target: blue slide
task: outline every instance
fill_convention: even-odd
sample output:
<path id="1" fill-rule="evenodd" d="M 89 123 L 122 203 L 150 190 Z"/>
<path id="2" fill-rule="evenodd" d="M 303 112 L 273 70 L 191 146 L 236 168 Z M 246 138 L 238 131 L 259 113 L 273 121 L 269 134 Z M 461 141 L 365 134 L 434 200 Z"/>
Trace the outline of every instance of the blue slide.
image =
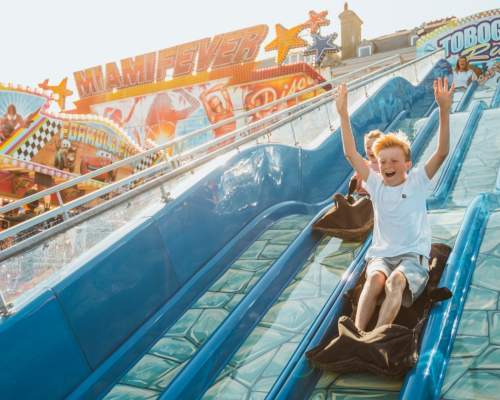
<path id="1" fill-rule="evenodd" d="M 311 234 L 311 223 L 331 204 L 330 197 L 335 191 L 344 190 L 351 171 L 342 154 L 339 135 L 335 132 L 315 151 L 278 145 L 261 145 L 243 151 L 162 209 L 126 227 L 101 243 L 93 254 L 86 254 L 75 262 L 73 273 L 60 282 L 48 286 L 42 294 L 16 314 L 0 323 L 0 346 L 2 350 L 0 384 L 5 398 L 121 398 L 274 398 L 297 392 L 297 383 L 305 388 L 300 398 L 338 389 L 335 382 L 347 382 L 339 391 L 348 390 L 353 381 L 362 390 L 393 394 L 400 392 L 401 382 L 391 382 L 387 387 L 369 377 L 319 377 L 317 372 L 304 374 L 303 352 L 312 345 L 335 309 L 339 296 L 354 279 L 367 244 L 350 243 Z M 364 133 L 372 129 L 393 129 L 409 127 L 414 138 L 413 154 L 424 159 L 427 151 L 432 151 L 437 125 L 437 112 L 428 113 L 432 106 L 431 81 L 449 70 L 447 62 L 438 62 L 423 82 L 415 88 L 402 78 L 392 78 L 355 112 L 352 119 L 353 131 L 360 145 Z M 478 191 L 476 186 L 470 187 L 470 176 L 460 177 L 478 139 L 483 141 L 498 111 L 488 108 L 483 98 L 452 116 L 452 145 L 454 154 L 436 182 L 436 210 L 431 215 L 437 240 L 454 242 L 464 214 L 464 207 Z M 489 148 L 485 153 L 498 165 L 497 153 Z M 302 386 L 305 375 L 315 377 Z M 409 379 L 405 390 L 413 390 Z"/>
<path id="2" fill-rule="evenodd" d="M 454 249 L 440 284 L 449 287 L 453 293 L 453 298 L 434 307 L 422 339 L 421 354 L 417 365 L 404 380 L 375 377 L 370 374 L 331 374 L 309 369 L 303 353 L 296 356 L 297 360 L 294 365 L 287 364 L 287 373 L 281 374 L 279 385 L 274 385 L 269 398 L 308 398 L 315 399 L 325 398 L 416 399 L 448 398 L 452 399 L 495 398 L 498 391 L 498 364 L 494 364 L 498 327 L 491 316 L 498 308 L 497 298 L 499 286 L 494 256 L 498 243 L 498 218 L 499 203 L 497 195 L 492 194 L 475 197 L 480 192 L 494 191 L 500 166 L 498 151 L 500 145 L 495 128 L 500 122 L 500 110 L 496 109 L 499 90 L 494 93 L 490 90 L 490 97 L 477 100 L 470 107 L 469 124 L 443 169 L 428 204 L 435 209 L 430 212 L 433 232 L 433 240 L 450 244 Z M 336 320 L 342 308 L 342 299 L 332 299 L 330 308 L 324 311 L 309 342 L 303 344 L 304 349 L 312 347 L 327 333 L 335 334 Z M 477 371 L 478 363 L 477 359 L 483 361 L 484 371 Z M 453 120 L 456 116 L 452 117 L 452 135 L 454 135 Z M 478 270 L 473 270 L 478 262 Z M 487 294 L 489 301 L 484 303 Z"/>

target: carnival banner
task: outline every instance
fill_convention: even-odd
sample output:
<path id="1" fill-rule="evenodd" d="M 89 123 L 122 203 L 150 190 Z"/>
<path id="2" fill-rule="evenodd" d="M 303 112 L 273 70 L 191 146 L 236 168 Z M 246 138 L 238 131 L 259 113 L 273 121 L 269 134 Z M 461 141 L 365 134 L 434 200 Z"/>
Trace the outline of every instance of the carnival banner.
<path id="1" fill-rule="evenodd" d="M 445 56 L 450 63 L 454 64 L 459 57 L 463 56 L 467 57 L 469 61 L 481 67 L 485 70 L 500 59 L 500 8 L 476 14 L 462 19 L 452 21 L 446 25 L 424 36 L 417 41 L 417 56 L 421 56 L 442 47 L 445 52 Z"/>
<path id="2" fill-rule="evenodd" d="M 273 69 L 267 69 L 265 76 L 272 79 L 252 79 L 247 83 L 234 83 L 231 76 L 199 84 L 122 99 L 90 105 L 91 112 L 111 119 L 125 130 L 135 142 L 145 148 L 150 140 L 157 144 L 162 144 L 172 139 L 230 118 L 242 112 L 253 109 L 302 90 L 319 82 L 319 77 L 303 72 L 297 72 L 285 67 L 278 67 Z M 218 137 L 246 124 L 260 119 L 277 110 L 276 106 L 255 113 L 249 118 L 232 121 L 213 130 L 188 140 L 180 149 L 196 146 L 214 137 Z M 281 105 L 285 108 L 315 95 L 314 91 Z M 302 65 L 305 72 L 306 67 Z"/>

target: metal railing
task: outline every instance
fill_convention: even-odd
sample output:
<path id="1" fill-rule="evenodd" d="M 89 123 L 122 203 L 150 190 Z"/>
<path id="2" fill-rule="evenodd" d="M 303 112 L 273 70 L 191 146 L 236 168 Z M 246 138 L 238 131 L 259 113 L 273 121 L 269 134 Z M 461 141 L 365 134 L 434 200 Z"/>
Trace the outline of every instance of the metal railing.
<path id="1" fill-rule="evenodd" d="M 16 234 L 9 233 L 12 245 L 0 253 L 1 271 L 0 290 L 4 295 L 9 312 L 16 311 L 38 293 L 48 279 L 59 280 L 71 271 L 71 262 L 105 239 L 111 233 L 142 216 L 147 217 L 151 212 L 162 207 L 161 200 L 169 201 L 169 190 L 175 198 L 238 151 L 262 142 L 304 146 L 309 138 L 301 138 L 301 130 L 310 131 L 314 134 L 325 131 L 330 133 L 333 128 L 328 118 L 336 118 L 331 104 L 333 100 L 331 91 L 311 99 L 239 129 L 239 134 L 233 134 L 233 141 L 227 144 L 228 136 L 224 136 L 180 154 L 160 160 L 159 164 L 134 175 L 77 199 L 53 210 L 54 214 L 37 216 L 19 226 Z M 415 85 L 427 74 L 440 56 L 436 54 L 418 59 L 401 66 L 390 66 L 350 82 L 349 108 L 352 112 L 388 80 L 395 76 L 402 76 Z M 93 207 L 82 211 L 81 207 L 89 204 Z M 57 224 L 51 226 L 51 220 L 59 220 Z M 14 309 L 8 308 L 10 303 L 14 303 Z M 103 174 L 102 169 L 96 173 Z M 29 234 L 22 238 L 25 232 Z"/>
<path id="2" fill-rule="evenodd" d="M 219 122 L 194 131 L 188 134 L 173 139 L 163 144 L 154 147 L 145 151 L 75 178 L 11 203 L 0 208 L 0 214 L 16 209 L 50 194 L 59 192 L 64 189 L 71 187 L 119 168 L 130 165 L 142 160 L 148 156 L 157 154 L 195 137 L 241 119 L 251 116 L 261 111 L 265 111 L 273 107 L 297 98 L 315 90 L 327 87 L 333 84 L 339 84 L 347 78 L 354 76 L 365 70 L 373 69 L 377 65 L 386 63 L 391 60 L 396 61 L 390 64 L 390 67 L 400 63 L 399 56 L 391 56 L 365 66 L 343 75 L 337 78 L 317 84 L 300 91 L 255 108 Z M 325 97 L 329 92 L 325 93 L 286 109 L 282 111 L 293 111 L 296 107 Z M 236 130 L 225 135 L 226 140 L 236 135 L 238 130 Z M 266 117 L 258 121 L 267 121 L 270 117 Z M 274 113 L 273 116 L 282 115 L 279 113 Z"/>
<path id="3" fill-rule="evenodd" d="M 20 234 L 21 232 L 41 227 L 34 235 L 14 244 L 0 253 L 0 260 L 4 260 L 28 248 L 97 214 L 101 213 L 145 192 L 149 193 L 154 188 L 160 188 L 162 199 L 168 200 L 168 190 L 162 188 L 166 185 L 174 185 L 180 179 L 186 179 L 194 171 L 206 173 L 211 167 L 209 162 L 222 155 L 231 155 L 234 150 L 253 145 L 262 138 L 272 142 L 275 133 L 284 126 L 289 144 L 303 145 L 304 143 L 296 138 L 293 126 L 306 115 L 310 116 L 306 120 L 318 120 L 318 115 L 312 113 L 323 108 L 328 112 L 334 91 L 329 91 L 295 106 L 282 110 L 218 138 L 177 155 L 165 157 L 158 164 L 69 202 L 10 228 L 0 233 L 0 241 Z M 397 76 L 404 68 L 408 69 L 420 62 L 429 70 L 439 57 L 436 52 L 403 65 L 391 66 L 382 72 L 378 71 L 349 83 L 349 90 L 352 95 L 351 110 L 370 95 L 392 76 Z M 50 194 L 55 193 L 90 178 L 112 170 L 112 166 L 101 169 L 25 198 L 22 202 L 14 203 L 0 209 L 1 213 Z M 142 154 L 115 163 L 115 168 L 137 161 L 141 158 Z M 165 150 L 172 145 L 172 141 L 149 151 L 149 154 L 160 151 L 165 155 Z M 82 212 L 78 212 L 81 207 L 97 200 L 102 203 Z M 47 229 L 42 226 L 57 218 L 61 220 L 58 224 Z M 328 132 L 333 128 L 329 120 L 324 127 Z M 327 84 L 338 83 L 335 79 Z M 161 198 L 155 197 L 156 204 Z"/>

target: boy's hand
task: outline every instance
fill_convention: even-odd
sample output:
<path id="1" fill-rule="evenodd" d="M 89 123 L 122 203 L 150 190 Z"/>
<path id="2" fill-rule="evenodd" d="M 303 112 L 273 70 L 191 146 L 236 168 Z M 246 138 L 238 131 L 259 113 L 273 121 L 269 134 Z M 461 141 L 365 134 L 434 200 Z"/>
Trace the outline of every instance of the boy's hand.
<path id="1" fill-rule="evenodd" d="M 345 84 L 342 84 L 338 86 L 337 93 L 335 98 L 336 108 L 339 115 L 347 115 L 348 113 L 348 101 L 347 92 L 348 94 L 347 88 Z"/>
<path id="2" fill-rule="evenodd" d="M 433 85 L 434 89 L 434 94 L 436 102 L 442 111 L 450 111 L 453 100 L 453 94 L 455 89 L 455 85 L 453 84 L 448 88 L 448 78 L 440 78 L 435 80 Z"/>

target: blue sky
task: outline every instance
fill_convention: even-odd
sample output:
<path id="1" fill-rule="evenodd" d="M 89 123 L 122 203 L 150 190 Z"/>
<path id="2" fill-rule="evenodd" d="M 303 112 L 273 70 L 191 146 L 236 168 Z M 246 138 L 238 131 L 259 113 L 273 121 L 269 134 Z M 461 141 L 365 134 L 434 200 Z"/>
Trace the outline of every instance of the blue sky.
<path id="1" fill-rule="evenodd" d="M 274 37 L 274 24 L 281 23 L 287 28 L 307 20 L 308 10 L 328 10 L 332 24 L 322 30 L 323 34 L 339 30 L 338 14 L 343 10 L 344 0 L 310 0 L 306 1 L 290 0 L 215 0 L 211 1 L 203 0 L 154 1 L 150 0 L 87 0 L 83 1 L 59 0 L 30 1 L 18 0 L 2 4 L 2 20 L 0 27 L 2 54 L 0 65 L 0 81 L 33 86 L 49 77 L 52 83 L 68 76 L 72 82 L 72 72 L 79 70 L 193 40 L 258 24 L 267 24 L 271 28 L 264 45 Z M 456 0 L 452 1 L 420 0 L 415 2 L 399 0 L 351 0 L 348 6 L 363 19 L 363 38 L 370 38 L 419 25 L 423 22 L 453 15 L 462 17 L 499 6 L 497 0 Z"/>

